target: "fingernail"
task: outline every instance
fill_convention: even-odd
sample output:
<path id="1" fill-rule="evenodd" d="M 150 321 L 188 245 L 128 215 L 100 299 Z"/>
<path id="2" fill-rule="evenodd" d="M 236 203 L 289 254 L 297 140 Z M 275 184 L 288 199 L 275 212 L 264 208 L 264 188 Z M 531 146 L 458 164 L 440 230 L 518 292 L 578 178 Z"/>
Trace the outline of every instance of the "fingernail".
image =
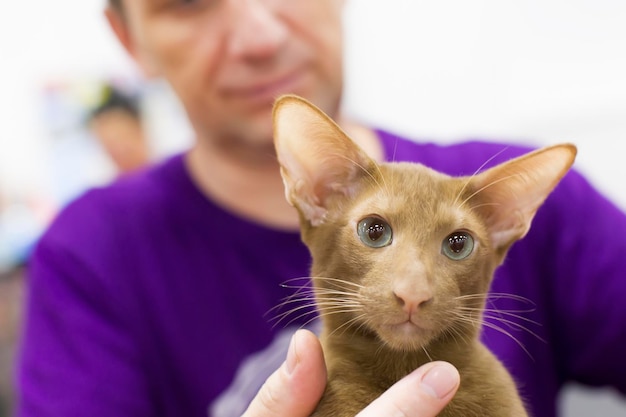
<path id="1" fill-rule="evenodd" d="M 441 399 L 447 396 L 459 383 L 459 375 L 457 370 L 450 364 L 445 362 L 441 362 L 436 364 L 425 373 L 422 379 L 422 387 L 424 391 L 436 398 Z"/>
<path id="2" fill-rule="evenodd" d="M 295 368 L 297 364 L 298 360 L 296 349 L 296 333 L 291 338 L 287 354 L 286 365 L 288 374 L 291 374 Z"/>

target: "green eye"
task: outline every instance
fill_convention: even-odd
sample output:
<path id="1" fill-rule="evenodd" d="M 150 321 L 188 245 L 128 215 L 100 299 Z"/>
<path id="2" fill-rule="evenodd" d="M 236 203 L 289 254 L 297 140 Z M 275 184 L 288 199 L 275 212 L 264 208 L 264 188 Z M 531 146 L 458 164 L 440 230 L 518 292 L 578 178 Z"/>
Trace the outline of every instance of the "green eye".
<path id="1" fill-rule="evenodd" d="M 380 248 L 389 245 L 392 241 L 392 230 L 388 223 L 379 217 L 371 216 L 365 218 L 358 223 L 357 232 L 361 241 L 366 245 L 373 248 Z"/>
<path id="2" fill-rule="evenodd" d="M 456 231 L 445 238 L 442 244 L 442 251 L 444 255 L 453 260 L 461 260 L 467 258 L 472 253 L 474 246 L 474 239 L 469 233 L 462 231 Z"/>

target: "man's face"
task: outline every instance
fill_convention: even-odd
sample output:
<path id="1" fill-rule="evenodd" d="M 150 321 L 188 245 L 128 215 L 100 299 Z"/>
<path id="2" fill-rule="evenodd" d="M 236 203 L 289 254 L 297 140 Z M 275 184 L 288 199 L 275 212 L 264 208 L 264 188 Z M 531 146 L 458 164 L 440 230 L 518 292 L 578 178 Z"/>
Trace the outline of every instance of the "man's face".
<path id="1" fill-rule="evenodd" d="M 342 55 L 341 0 L 128 0 L 123 3 L 131 53 L 148 73 L 166 78 L 179 96 L 199 136 L 226 141 L 238 140 L 266 146 L 271 140 L 271 108 L 276 97 L 285 93 L 294 93 L 307 98 L 332 115 L 336 115 L 342 90 Z"/>
<path id="2" fill-rule="evenodd" d="M 97 116 L 90 122 L 89 126 L 107 154 L 120 172 L 126 172 L 131 171 L 146 165 L 149 161 L 148 145 L 146 142 L 140 121 L 135 117 L 122 110 L 110 110 Z"/>

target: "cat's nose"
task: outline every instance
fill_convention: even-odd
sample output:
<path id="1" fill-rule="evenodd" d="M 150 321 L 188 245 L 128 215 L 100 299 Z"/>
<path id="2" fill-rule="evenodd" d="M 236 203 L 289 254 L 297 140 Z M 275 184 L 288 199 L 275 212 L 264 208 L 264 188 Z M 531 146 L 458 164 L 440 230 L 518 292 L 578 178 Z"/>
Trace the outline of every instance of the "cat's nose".
<path id="1" fill-rule="evenodd" d="M 406 313 L 410 314 L 415 312 L 432 302 L 433 298 L 432 292 L 429 287 L 417 288 L 404 285 L 396 285 L 393 291 L 393 293 L 398 303 Z"/>

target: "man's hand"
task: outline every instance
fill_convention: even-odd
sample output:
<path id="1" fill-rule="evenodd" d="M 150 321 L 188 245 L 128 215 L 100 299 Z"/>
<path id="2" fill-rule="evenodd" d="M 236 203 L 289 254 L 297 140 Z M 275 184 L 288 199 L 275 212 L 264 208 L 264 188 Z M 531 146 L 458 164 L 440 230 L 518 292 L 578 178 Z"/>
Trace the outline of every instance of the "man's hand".
<path id="1" fill-rule="evenodd" d="M 286 360 L 281 367 L 270 376 L 242 417 L 308 417 L 313 412 L 323 393 L 326 382 L 326 370 L 321 346 L 317 338 L 310 332 L 300 329 L 292 338 Z M 460 382 L 458 371 L 447 362 L 432 362 L 419 368 L 395 384 L 371 404 L 358 414 L 358 417 L 375 417 L 389 415 L 408 417 L 435 417 L 453 397 L 457 390 Z"/>

